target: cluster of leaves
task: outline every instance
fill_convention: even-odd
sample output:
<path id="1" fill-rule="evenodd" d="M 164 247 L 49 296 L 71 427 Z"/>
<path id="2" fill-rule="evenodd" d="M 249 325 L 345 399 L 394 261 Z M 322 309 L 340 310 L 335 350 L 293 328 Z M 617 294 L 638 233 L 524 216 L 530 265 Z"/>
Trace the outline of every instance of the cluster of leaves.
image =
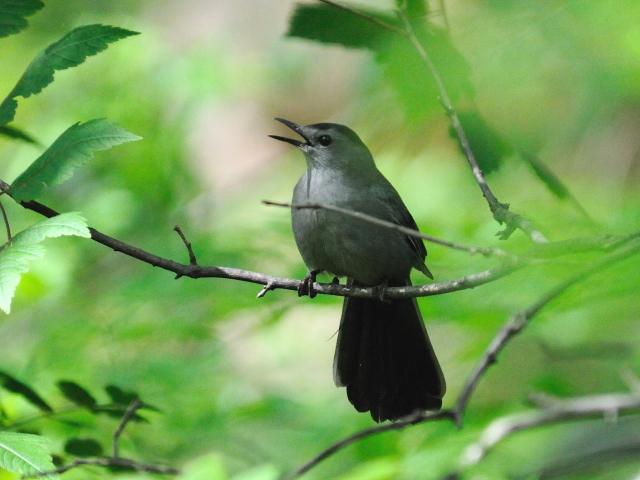
<path id="1" fill-rule="evenodd" d="M 340 1 L 341 8 L 326 3 L 314 4 L 298 4 L 291 17 L 287 36 L 323 43 L 373 51 L 376 60 L 384 69 L 385 76 L 394 89 L 403 108 L 408 122 L 418 123 L 433 115 L 442 111 L 437 84 L 424 63 L 411 44 L 403 35 L 403 26 L 394 12 L 352 6 Z M 487 174 L 498 170 L 505 160 L 518 152 L 517 158 L 528 164 L 536 176 L 557 198 L 570 200 L 582 209 L 566 186 L 554 172 L 532 153 L 513 145 L 490 125 L 472 105 L 475 94 L 471 79 L 471 70 L 465 58 L 455 45 L 447 30 L 424 20 L 430 13 L 428 4 L 421 0 L 397 2 L 399 8 L 403 8 L 417 37 L 425 48 L 444 82 L 451 97 L 472 149 L 481 168 Z M 452 127 L 449 132 L 463 152 L 460 140 Z"/>
<path id="2" fill-rule="evenodd" d="M 60 184 L 71 177 L 74 169 L 88 162 L 95 152 L 141 138 L 128 132 L 113 122 L 101 118 L 72 125 L 55 140 L 9 187 L 3 183 L 2 193 L 12 196 L 16 202 L 27 202 L 41 196 L 47 187 Z M 30 134 L 10 124 L 15 118 L 19 97 L 27 98 L 40 92 L 53 81 L 55 72 L 80 65 L 89 57 L 106 49 L 109 44 L 138 33 L 120 28 L 95 24 L 75 28 L 39 53 L 31 62 L 14 87 L 0 104 L 0 135 L 13 139 L 36 143 Z M 5 214 L 8 242 L 0 248 L 0 308 L 9 314 L 11 301 L 23 274 L 27 272 L 31 261 L 44 256 L 44 248 L 41 244 L 45 238 L 73 235 L 88 238 L 91 234 L 83 217 L 76 211 L 41 221 L 12 236 L 10 232 L 9 221 Z M 37 475 L 55 469 L 45 438 L 28 433 L 0 431 L 0 467 L 27 475 Z M 63 395 L 76 405 L 96 414 L 105 414 L 121 418 L 127 407 L 137 395 L 114 386 L 105 387 L 112 403 L 102 405 L 84 388 L 74 382 L 60 381 L 58 386 Z M 18 1 L 0 0 L 0 38 L 18 33 L 28 26 L 27 18 L 45 6 L 40 0 L 24 0 Z M 5 389 L 21 396 L 47 416 L 55 416 L 57 412 L 30 387 L 7 374 L 0 372 L 0 381 Z M 65 445 L 66 452 L 77 456 L 102 455 L 102 447 L 94 438 L 70 438 Z M 136 414 L 133 419 L 139 421 L 144 419 Z M 7 417 L 1 419 L 7 429 Z"/>
<path id="3" fill-rule="evenodd" d="M 122 418 L 134 400 L 139 399 L 139 395 L 134 392 L 126 391 L 115 385 L 108 385 L 103 388 L 111 401 L 104 404 L 98 402 L 93 394 L 86 388 L 75 382 L 64 380 L 58 381 L 56 385 L 61 394 L 77 408 L 62 407 L 57 410 L 30 386 L 5 372 L 0 371 L 0 384 L 5 390 L 17 395 L 39 410 L 40 414 L 29 419 L 17 420 L 9 418 L 4 407 L 0 403 L 0 421 L 3 429 L 0 433 L 0 467 L 12 471 L 16 471 L 26 475 L 40 475 L 54 470 L 62 464 L 66 456 L 81 458 L 103 456 L 105 450 L 101 442 L 95 438 L 74 436 L 67 438 L 64 447 L 64 454 L 51 456 L 48 445 L 51 443 L 45 438 L 35 434 L 29 423 L 44 418 L 61 421 L 72 427 L 82 428 L 83 424 L 65 418 L 75 410 L 83 410 L 95 415 L 103 414 L 118 419 Z M 137 422 L 147 422 L 144 417 L 136 413 L 131 416 L 131 420 Z M 142 409 L 160 411 L 155 407 L 142 402 Z M 46 478 L 54 478 L 56 475 L 47 474 Z"/>
<path id="4" fill-rule="evenodd" d="M 106 119 L 96 119 L 82 123 L 78 122 L 67 129 L 3 192 L 11 196 L 18 202 L 30 201 L 41 196 L 47 187 L 60 184 L 71 177 L 75 168 L 87 163 L 93 156 L 93 152 L 107 149 L 122 143 L 141 139 Z M 89 57 L 106 49 L 109 44 L 138 33 L 120 28 L 96 24 L 77 27 L 39 53 L 28 66 L 12 90 L 0 104 L 0 134 L 10 137 L 30 141 L 31 135 L 23 133 L 19 128 L 7 126 L 14 119 L 18 105 L 17 97 L 26 98 L 40 92 L 53 81 L 55 72 L 79 65 Z M 45 238 L 66 235 L 91 237 L 84 218 L 79 213 L 71 213 L 35 224 L 12 238 L 8 229 L 8 242 L 0 252 L 0 307 L 8 314 L 13 296 L 23 274 L 28 271 L 30 260 L 43 257 L 44 249 L 40 244 Z M 32 0 L 16 3 L 3 0 L 0 4 L 0 38 L 19 32 L 28 26 L 26 18 L 44 6 L 40 1 Z"/>

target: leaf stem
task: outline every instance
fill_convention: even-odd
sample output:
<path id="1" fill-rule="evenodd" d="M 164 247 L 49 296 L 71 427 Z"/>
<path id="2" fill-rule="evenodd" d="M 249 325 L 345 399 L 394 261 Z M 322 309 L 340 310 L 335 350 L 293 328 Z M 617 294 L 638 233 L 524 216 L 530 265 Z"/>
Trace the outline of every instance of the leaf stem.
<path id="1" fill-rule="evenodd" d="M 12 236 L 11 232 L 10 225 L 6 211 L 1 201 L 0 202 L 0 208 L 2 211 L 2 213 L 4 220 L 7 233 L 7 246 L 10 246 L 12 243 Z"/>

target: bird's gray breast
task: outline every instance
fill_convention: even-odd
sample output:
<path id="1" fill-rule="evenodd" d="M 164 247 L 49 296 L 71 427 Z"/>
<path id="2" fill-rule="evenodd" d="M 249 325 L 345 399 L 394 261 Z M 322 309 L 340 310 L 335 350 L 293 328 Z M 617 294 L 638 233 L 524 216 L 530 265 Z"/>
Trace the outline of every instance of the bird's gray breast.
<path id="1" fill-rule="evenodd" d="M 292 222 L 295 239 L 304 262 L 312 270 L 325 271 L 336 276 L 351 278 L 365 285 L 378 285 L 386 279 L 406 279 L 415 261 L 415 254 L 407 243 L 406 236 L 398 232 L 338 213 L 320 209 L 292 209 Z M 293 204 L 321 203 L 360 212 L 395 223 L 393 207 L 382 193 L 386 193 L 377 182 L 367 182 L 360 179 L 344 178 L 339 171 L 317 168 L 304 174 L 296 186 L 293 198 Z"/>

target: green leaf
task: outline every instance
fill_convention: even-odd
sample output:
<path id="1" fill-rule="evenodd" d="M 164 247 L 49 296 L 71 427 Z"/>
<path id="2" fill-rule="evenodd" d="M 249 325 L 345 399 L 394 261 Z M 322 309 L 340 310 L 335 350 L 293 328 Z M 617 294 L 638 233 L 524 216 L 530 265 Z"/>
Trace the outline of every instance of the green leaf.
<path id="1" fill-rule="evenodd" d="M 374 49 L 377 43 L 389 37 L 390 32 L 371 22 L 350 12 L 325 4 L 298 4 L 291 17 L 287 36 L 307 39 L 323 43 L 338 44 L 346 47 Z M 394 14 L 381 11 L 363 9 L 359 6 L 357 10 L 395 27 L 401 27 Z"/>
<path id="2" fill-rule="evenodd" d="M 354 48 L 366 48 L 376 53 L 375 60 L 383 66 L 385 76 L 398 94 L 398 98 L 403 105 L 408 121 L 418 124 L 434 112 L 442 109 L 440 94 L 432 74 L 411 43 L 407 38 L 353 13 L 327 4 L 297 5 L 291 18 L 287 36 L 311 40 L 322 43 L 333 44 Z M 422 2 L 414 1 L 408 7 L 414 33 L 426 50 L 448 89 L 449 95 L 455 104 L 460 98 L 473 98 L 470 68 L 465 59 L 452 42 L 449 33 L 425 21 L 426 6 Z M 392 12 L 349 7 L 382 22 L 386 25 L 404 31 L 405 27 Z"/>
<path id="3" fill-rule="evenodd" d="M 45 412 L 53 412 L 53 409 L 32 389 L 27 385 L 23 383 L 6 373 L 0 371 L 0 382 L 5 389 L 11 392 L 22 396 L 30 403 Z"/>
<path id="4" fill-rule="evenodd" d="M 66 235 L 74 235 L 89 238 L 90 234 L 86 224 L 86 220 L 77 211 L 56 216 L 33 225 L 13 237 L 11 245 L 6 245 L 0 249 L 0 308 L 9 314 L 11 302 L 17 286 L 20 282 L 22 274 L 29 270 L 29 264 L 32 260 L 44 257 L 44 247 L 40 244 L 45 238 Z"/>
<path id="5" fill-rule="evenodd" d="M 0 0 L 0 38 L 15 34 L 28 27 L 28 22 L 26 18 L 34 13 L 44 7 L 44 3 L 39 0 Z"/>
<path id="6" fill-rule="evenodd" d="M 13 126 L 5 125 L 0 127 L 0 135 L 13 139 L 20 140 L 35 145 L 40 145 L 40 143 L 27 133 Z"/>
<path id="7" fill-rule="evenodd" d="M 52 442 L 42 437 L 36 435 L 10 432 L 0 432 L 0 467 L 12 472 L 18 472 L 23 475 L 40 476 L 38 477 L 54 480 L 59 476 L 54 474 L 42 475 L 45 472 L 55 470 L 51 455 L 48 450 L 44 445 Z"/>
<path id="8" fill-rule="evenodd" d="M 71 438 L 65 443 L 64 451 L 69 454 L 79 457 L 97 457 L 103 455 L 103 449 L 101 444 L 96 440 L 92 438 Z"/>
<path id="9" fill-rule="evenodd" d="M 95 24 L 76 28 L 67 33 L 63 38 L 49 46 L 32 61 L 16 85 L 0 106 L 0 125 L 6 124 L 13 120 L 17 106 L 17 95 L 25 98 L 38 93 L 53 81 L 55 71 L 62 70 L 79 65 L 84 62 L 87 57 L 94 55 L 106 49 L 109 43 L 140 33 L 116 27 Z"/>
<path id="10" fill-rule="evenodd" d="M 105 390 L 111 399 L 113 404 L 120 405 L 128 408 L 128 407 L 135 399 L 139 399 L 139 395 L 135 392 L 131 391 L 126 391 L 117 386 L 113 385 L 106 385 Z M 145 409 L 152 410 L 158 412 L 162 411 L 158 408 L 142 401 L 142 405 L 141 409 Z"/>
<path id="11" fill-rule="evenodd" d="M 79 406 L 88 408 L 92 410 L 97 406 L 97 400 L 84 388 L 74 382 L 61 380 L 57 382 L 57 385 L 63 395 L 72 402 Z"/>
<path id="12" fill-rule="evenodd" d="M 88 162 L 93 156 L 93 152 L 107 149 L 125 142 L 138 140 L 141 138 L 123 129 L 114 122 L 110 122 L 105 119 L 95 119 L 82 124 L 78 123 L 68 129 L 37 159 L 12 183 L 10 193 L 17 202 L 34 199 L 41 194 L 45 187 L 62 183 L 71 177 L 75 168 Z"/>

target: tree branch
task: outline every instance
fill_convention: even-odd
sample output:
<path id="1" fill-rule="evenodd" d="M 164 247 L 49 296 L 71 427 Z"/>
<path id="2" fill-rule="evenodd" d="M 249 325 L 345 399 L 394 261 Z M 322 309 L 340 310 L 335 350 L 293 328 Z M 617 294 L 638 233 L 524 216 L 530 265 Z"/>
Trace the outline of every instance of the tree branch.
<path id="1" fill-rule="evenodd" d="M 573 276 L 558 285 L 526 309 L 513 315 L 505 324 L 493 340 L 473 373 L 467 381 L 453 408 L 435 412 L 418 412 L 395 423 L 376 426 L 350 436 L 332 445 L 312 460 L 291 474 L 283 478 L 290 480 L 301 475 L 331 455 L 361 439 L 391 430 L 400 430 L 410 425 L 431 421 L 446 419 L 451 419 L 461 428 L 464 415 L 469 402 L 478 384 L 490 366 L 496 363 L 498 354 L 503 350 L 511 339 L 525 328 L 533 317 L 545 306 L 572 286 L 586 279 L 591 275 L 613 265 L 618 262 L 640 252 L 640 243 L 639 234 L 635 233 L 631 240 L 615 251 Z M 640 395 L 636 391 L 634 395 L 640 403 Z"/>
<path id="2" fill-rule="evenodd" d="M 610 417 L 640 409 L 640 396 L 637 391 L 627 394 L 610 394 L 581 397 L 570 399 L 562 399 L 546 395 L 538 394 L 532 398 L 541 404 L 541 410 L 528 411 L 496 419 L 485 429 L 479 441 L 468 447 L 464 455 L 464 462 L 468 465 L 476 464 L 485 457 L 494 446 L 511 435 L 520 431 L 550 424 L 601 416 Z"/>
<path id="3" fill-rule="evenodd" d="M 470 143 L 454 107 L 443 80 L 435 65 L 415 34 L 403 7 L 397 11 L 399 16 L 405 26 L 406 35 L 412 43 L 416 50 L 427 66 L 437 86 L 442 104 L 450 118 L 453 126 L 459 138 L 461 145 L 478 183 L 496 221 L 507 224 L 505 229 L 497 234 L 502 239 L 506 241 L 517 227 L 524 232 L 536 243 L 548 243 L 547 238 L 535 226 L 532 222 L 519 215 L 509 211 L 509 204 L 500 203 L 489 187 L 483 173 L 471 148 Z"/>
<path id="4" fill-rule="evenodd" d="M 423 422 L 440 420 L 444 418 L 451 418 L 451 412 L 447 410 L 443 410 L 438 412 L 432 412 L 428 413 L 422 412 L 417 412 L 395 422 L 376 426 L 356 433 L 332 445 L 310 461 L 302 466 L 297 470 L 282 478 L 282 480 L 291 480 L 302 475 L 320 463 L 320 462 L 346 447 L 362 439 L 388 431 L 401 430 L 410 425 Z"/>
<path id="5" fill-rule="evenodd" d="M 139 399 L 135 399 L 125 412 L 121 421 L 113 436 L 113 452 L 111 457 L 91 459 L 83 459 L 77 458 L 68 464 L 51 471 L 42 472 L 36 475 L 27 475 L 23 478 L 40 477 L 44 477 L 64 473 L 79 466 L 88 465 L 96 466 L 104 468 L 115 467 L 157 474 L 167 474 L 176 475 L 180 473 L 177 469 L 142 463 L 119 456 L 119 440 L 121 435 L 129 422 L 133 417 L 138 409 L 142 407 L 143 403 Z"/>
<path id="6" fill-rule="evenodd" d="M 605 256 L 595 263 L 559 284 L 526 309 L 515 314 L 510 318 L 491 343 L 474 372 L 465 385 L 454 408 L 456 422 L 460 427 L 471 396 L 484 374 L 492 364 L 496 363 L 498 355 L 512 338 L 523 330 L 534 316 L 549 303 L 577 283 L 585 280 L 590 276 L 612 266 L 616 263 L 640 252 L 640 241 L 636 238 L 618 250 Z"/>

